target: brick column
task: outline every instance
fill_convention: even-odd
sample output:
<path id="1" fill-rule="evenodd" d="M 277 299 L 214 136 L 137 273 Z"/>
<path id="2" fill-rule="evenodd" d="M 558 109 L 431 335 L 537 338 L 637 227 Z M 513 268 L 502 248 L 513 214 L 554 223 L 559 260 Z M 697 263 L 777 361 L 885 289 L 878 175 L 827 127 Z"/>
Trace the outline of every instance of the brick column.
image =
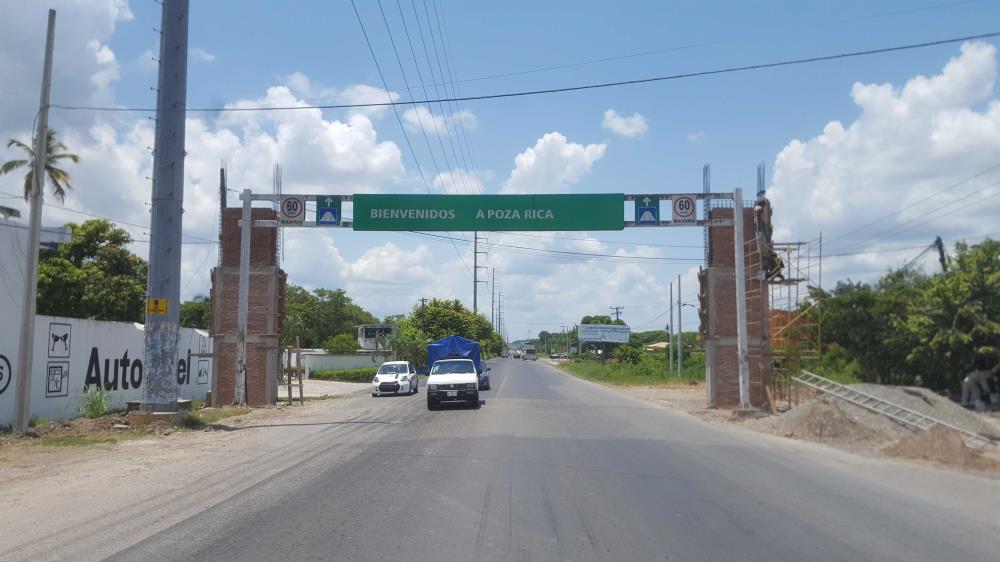
<path id="1" fill-rule="evenodd" d="M 709 251 L 708 268 L 699 276 L 700 292 L 705 298 L 701 305 L 702 329 L 706 352 L 706 377 L 710 379 L 712 395 L 708 397 L 708 404 L 722 408 L 735 408 L 739 406 L 739 383 L 736 312 L 734 233 L 731 226 L 709 227 Z M 749 256 L 746 262 L 748 282 L 747 304 L 750 398 L 751 405 L 759 407 L 765 402 L 764 384 L 770 382 L 770 347 L 767 316 L 768 298 L 765 284 L 751 280 L 760 273 L 760 260 Z M 744 208 L 744 236 L 747 241 L 755 240 L 756 232 L 752 208 Z M 726 220 L 733 217 L 733 208 L 715 208 L 709 210 L 709 219 Z M 759 291 L 751 290 L 758 287 Z"/>
<path id="2" fill-rule="evenodd" d="M 280 336 L 283 328 L 286 275 L 277 265 L 277 229 L 257 227 L 252 230 L 247 345 L 247 404 L 253 406 L 275 404 L 279 371 Z M 232 404 L 234 396 L 240 253 L 240 226 L 241 208 L 222 208 L 221 213 L 220 250 L 220 263 L 212 272 L 212 320 L 211 333 L 215 358 L 213 364 L 212 405 Z M 277 220 L 277 213 L 271 209 L 253 208 L 252 213 L 253 220 Z"/>

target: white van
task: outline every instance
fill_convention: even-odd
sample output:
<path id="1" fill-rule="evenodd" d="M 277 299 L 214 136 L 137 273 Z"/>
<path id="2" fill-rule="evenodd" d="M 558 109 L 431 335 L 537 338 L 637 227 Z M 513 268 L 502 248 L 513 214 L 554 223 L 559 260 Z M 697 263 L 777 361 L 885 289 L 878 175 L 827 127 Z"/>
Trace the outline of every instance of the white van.
<path id="1" fill-rule="evenodd" d="M 429 410 L 433 410 L 444 402 L 468 402 L 478 408 L 480 404 L 479 397 L 479 376 L 474 362 L 469 359 L 442 359 L 435 362 L 431 368 L 427 382 L 427 405 Z"/>

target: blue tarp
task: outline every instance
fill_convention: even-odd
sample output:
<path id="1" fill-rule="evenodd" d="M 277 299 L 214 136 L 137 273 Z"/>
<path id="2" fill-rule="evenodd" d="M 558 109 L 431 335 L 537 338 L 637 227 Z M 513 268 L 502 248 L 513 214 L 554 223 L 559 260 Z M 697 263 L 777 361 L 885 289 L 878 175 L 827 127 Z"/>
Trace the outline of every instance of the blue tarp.
<path id="1" fill-rule="evenodd" d="M 481 353 L 479 343 L 459 336 L 449 336 L 428 345 L 427 352 L 428 368 L 432 368 L 436 361 L 445 358 L 464 358 L 471 359 L 477 367 L 477 370 L 482 370 Z"/>

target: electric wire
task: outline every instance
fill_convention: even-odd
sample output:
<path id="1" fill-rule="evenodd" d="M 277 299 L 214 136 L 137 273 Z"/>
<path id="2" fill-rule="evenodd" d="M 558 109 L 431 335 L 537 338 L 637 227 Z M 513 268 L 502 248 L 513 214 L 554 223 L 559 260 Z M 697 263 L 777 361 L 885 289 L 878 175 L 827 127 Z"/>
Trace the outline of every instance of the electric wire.
<path id="1" fill-rule="evenodd" d="M 800 65 L 892 53 L 997 37 L 1000 31 L 878 48 L 752 64 L 626 80 L 602 82 L 559 87 L 433 99 L 346 104 L 305 104 L 293 106 L 269 106 L 169 108 L 166 111 L 203 112 L 288 111 L 310 109 L 341 109 L 425 105 L 450 101 L 478 101 L 564 93 L 652 83 Z M 154 108 L 57 104 L 50 104 L 51 108 L 66 110 L 78 110 L 110 112 L 154 112 Z"/>
<path id="2" fill-rule="evenodd" d="M 372 57 L 386 93 L 390 95 L 385 78 L 378 61 L 361 17 L 356 5 L 355 0 L 350 0 L 370 53 Z M 414 160 L 420 176 L 426 190 L 430 193 L 430 188 L 411 143 L 397 108 L 393 105 L 393 111 L 402 132 L 411 156 Z M 469 270 L 469 267 L 455 245 L 452 237 L 448 236 L 452 241 L 456 254 L 465 268 Z"/>

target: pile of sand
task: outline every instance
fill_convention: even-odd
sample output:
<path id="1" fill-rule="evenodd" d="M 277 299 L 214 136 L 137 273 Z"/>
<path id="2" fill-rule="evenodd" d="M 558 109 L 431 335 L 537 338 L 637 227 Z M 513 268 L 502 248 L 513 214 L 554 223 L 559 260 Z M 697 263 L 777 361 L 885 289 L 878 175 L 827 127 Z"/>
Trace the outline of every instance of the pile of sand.
<path id="1" fill-rule="evenodd" d="M 883 452 L 889 456 L 922 460 L 971 470 L 988 471 L 1000 470 L 1000 463 L 967 446 L 958 432 L 940 426 L 936 426 L 928 430 L 917 433 L 883 449 Z"/>
<path id="2" fill-rule="evenodd" d="M 851 449 L 876 449 L 912 434 L 911 430 L 885 417 L 830 397 L 823 397 L 803 403 L 782 415 L 773 422 L 770 431 L 785 436 L 831 444 Z"/>

